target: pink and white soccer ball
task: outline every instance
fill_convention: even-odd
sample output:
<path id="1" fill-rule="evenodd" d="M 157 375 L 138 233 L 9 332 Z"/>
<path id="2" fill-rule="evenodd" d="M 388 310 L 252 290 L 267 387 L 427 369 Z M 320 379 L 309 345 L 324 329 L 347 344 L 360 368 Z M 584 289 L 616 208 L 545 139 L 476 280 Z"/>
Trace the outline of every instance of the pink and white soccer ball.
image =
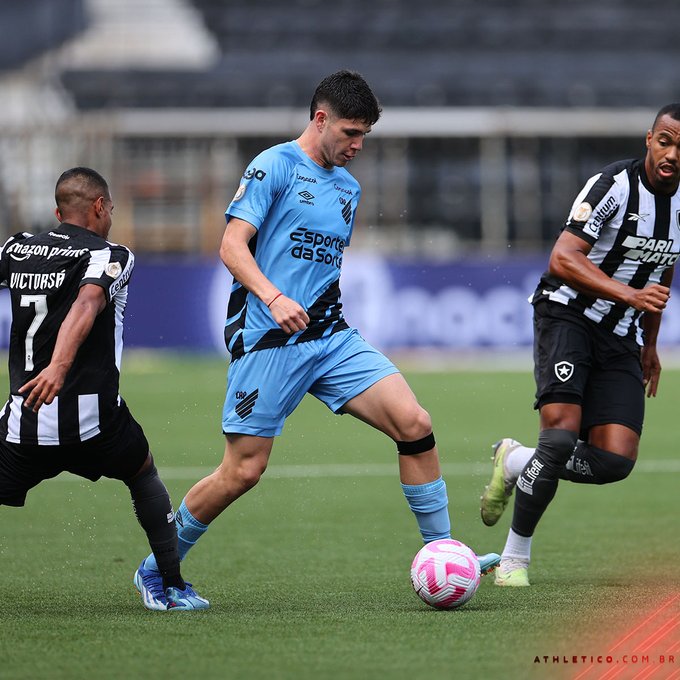
<path id="1" fill-rule="evenodd" d="M 428 543 L 416 554 L 411 567 L 411 582 L 418 596 L 429 605 L 442 609 L 452 609 L 461 606 L 473 597 L 480 583 L 480 566 L 476 555 L 468 546 L 457 540 L 443 539 Z"/>

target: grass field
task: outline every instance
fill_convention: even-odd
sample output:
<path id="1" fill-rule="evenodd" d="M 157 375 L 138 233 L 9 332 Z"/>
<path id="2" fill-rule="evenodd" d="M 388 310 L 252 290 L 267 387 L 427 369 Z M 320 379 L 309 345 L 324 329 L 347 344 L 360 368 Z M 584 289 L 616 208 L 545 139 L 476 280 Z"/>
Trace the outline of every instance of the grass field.
<path id="1" fill-rule="evenodd" d="M 184 573 L 212 603 L 210 611 L 191 614 L 150 613 L 143 608 L 130 579 L 147 549 L 123 484 L 104 480 L 95 484 L 64 475 L 33 490 L 24 509 L 0 507 L 1 594 L 0 605 L 0 679 L 143 678 L 347 679 L 380 678 L 474 679 L 575 678 L 680 678 L 680 627 L 678 406 L 680 402 L 680 371 L 665 372 L 659 398 L 649 403 L 640 463 L 628 481 L 604 488 L 562 484 L 535 537 L 530 589 L 500 589 L 487 577 L 471 602 L 459 611 L 441 612 L 426 607 L 411 590 L 408 567 L 420 544 L 416 525 L 399 489 L 395 449 L 391 442 L 350 417 L 335 417 L 309 396 L 291 418 L 276 445 L 270 468 L 258 487 L 237 502 L 218 519 L 185 561 Z M 508 434 L 532 444 L 538 423 L 531 407 L 533 387 L 529 366 L 518 372 L 407 373 L 412 386 L 433 417 L 449 491 L 454 535 L 480 552 L 502 550 L 510 513 L 494 528 L 484 527 L 478 517 L 478 499 L 489 471 L 490 444 Z M 219 462 L 224 444 L 219 425 L 225 378 L 220 360 L 130 355 L 121 391 L 146 432 L 176 506 L 189 486 Z"/>

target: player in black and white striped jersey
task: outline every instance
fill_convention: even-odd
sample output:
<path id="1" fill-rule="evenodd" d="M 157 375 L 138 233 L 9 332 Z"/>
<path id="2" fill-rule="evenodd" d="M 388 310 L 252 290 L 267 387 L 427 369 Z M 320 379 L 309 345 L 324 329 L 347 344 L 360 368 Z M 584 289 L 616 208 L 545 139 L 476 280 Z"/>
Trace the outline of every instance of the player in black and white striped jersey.
<path id="1" fill-rule="evenodd" d="M 8 442 L 29 445 L 67 445 L 83 442 L 104 431 L 115 429 L 121 417 L 125 417 L 125 408 L 118 395 L 123 316 L 127 298 L 127 283 L 134 265 L 134 257 L 126 247 L 109 243 L 92 231 L 66 222 L 57 229 L 37 236 L 21 233 L 10 238 L 3 247 L 0 259 L 0 272 L 3 282 L 11 291 L 13 320 L 9 354 L 10 398 L 0 417 L 0 436 Z M 87 284 L 97 286 L 93 291 L 106 303 L 79 348 L 79 361 L 73 364 L 57 393 L 35 394 L 37 410 L 22 408 L 24 397 L 21 388 L 51 362 L 59 330 L 82 286 Z"/>
<path id="2" fill-rule="evenodd" d="M 668 301 L 674 268 L 680 253 L 680 102 L 662 107 L 646 137 L 646 157 L 613 163 L 589 179 L 575 201 L 568 219 L 551 253 L 549 266 L 534 294 L 534 357 L 537 388 L 535 408 L 540 411 L 540 434 L 536 449 L 528 448 L 509 438 L 501 440 L 495 447 L 493 477 L 482 498 L 481 513 L 485 525 L 497 523 L 513 490 L 517 489 L 513 521 L 495 580 L 498 585 L 527 586 L 532 537 L 540 519 L 555 494 L 559 478 L 581 483 L 602 484 L 619 481 L 630 475 L 636 460 L 643 421 L 645 396 L 656 397 L 661 368 L 656 346 L 662 315 Z"/>
<path id="3" fill-rule="evenodd" d="M 209 603 L 196 595 L 180 574 L 176 529 L 170 499 L 155 467 L 145 435 L 119 394 L 119 384 L 124 312 L 128 293 L 128 282 L 134 266 L 134 256 L 128 248 L 106 241 L 112 224 L 113 203 L 106 181 L 92 169 L 80 167 L 63 172 L 57 183 L 55 193 L 59 226 L 51 231 L 34 236 L 23 232 L 10 238 L 0 252 L 0 285 L 10 288 L 12 314 L 9 356 L 10 396 L 0 414 L 0 505 L 23 507 L 28 490 L 65 470 L 94 481 L 103 476 L 122 480 L 129 488 L 136 515 L 162 568 L 160 578 L 149 584 L 137 573 L 134 579 L 147 608 L 160 610 L 206 608 Z"/>

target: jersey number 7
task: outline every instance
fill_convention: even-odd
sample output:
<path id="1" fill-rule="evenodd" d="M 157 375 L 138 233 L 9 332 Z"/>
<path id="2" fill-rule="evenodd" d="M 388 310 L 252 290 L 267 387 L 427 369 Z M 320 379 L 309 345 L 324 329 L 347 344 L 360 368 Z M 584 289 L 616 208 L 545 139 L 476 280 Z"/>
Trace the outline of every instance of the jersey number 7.
<path id="1" fill-rule="evenodd" d="M 35 315 L 27 331 L 25 341 L 25 370 L 30 371 L 34 369 L 33 352 L 33 340 L 40 326 L 48 314 L 47 299 L 47 295 L 22 295 L 20 301 L 21 307 L 29 307 L 35 304 Z"/>

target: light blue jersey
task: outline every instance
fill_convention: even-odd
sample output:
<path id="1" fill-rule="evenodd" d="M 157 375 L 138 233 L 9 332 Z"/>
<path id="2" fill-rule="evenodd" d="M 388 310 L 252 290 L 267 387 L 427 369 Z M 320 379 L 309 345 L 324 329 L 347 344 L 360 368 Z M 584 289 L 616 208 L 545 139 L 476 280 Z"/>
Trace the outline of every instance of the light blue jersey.
<path id="1" fill-rule="evenodd" d="M 243 176 L 240 186 L 226 211 L 227 222 L 231 217 L 239 218 L 253 225 L 259 231 L 250 241 L 251 251 L 261 271 L 282 293 L 300 304 L 311 318 L 306 330 L 289 335 L 278 326 L 266 305 L 248 291 L 238 282 L 234 281 L 229 301 L 225 331 L 225 340 L 234 360 L 251 351 L 303 342 L 324 337 L 348 328 L 341 310 L 339 280 L 344 250 L 349 244 L 361 191 L 358 182 L 343 168 L 324 169 L 309 158 L 295 140 L 268 148 L 255 158 Z"/>

